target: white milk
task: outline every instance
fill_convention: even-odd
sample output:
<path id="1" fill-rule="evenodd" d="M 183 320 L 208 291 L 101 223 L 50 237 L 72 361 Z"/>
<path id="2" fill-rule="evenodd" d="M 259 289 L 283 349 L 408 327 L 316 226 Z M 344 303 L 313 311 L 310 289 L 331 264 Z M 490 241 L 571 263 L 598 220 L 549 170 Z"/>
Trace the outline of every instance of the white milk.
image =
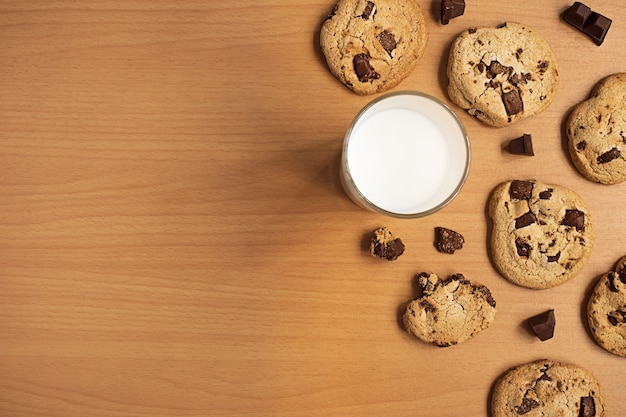
<path id="1" fill-rule="evenodd" d="M 446 204 L 457 194 L 465 179 L 469 166 L 469 145 L 465 132 L 457 118 L 449 109 L 430 97 L 418 94 L 393 94 L 376 102 L 359 116 L 347 136 L 343 156 L 345 172 L 343 182 L 349 195 L 362 205 L 378 208 L 392 215 L 412 215 L 423 214 Z"/>

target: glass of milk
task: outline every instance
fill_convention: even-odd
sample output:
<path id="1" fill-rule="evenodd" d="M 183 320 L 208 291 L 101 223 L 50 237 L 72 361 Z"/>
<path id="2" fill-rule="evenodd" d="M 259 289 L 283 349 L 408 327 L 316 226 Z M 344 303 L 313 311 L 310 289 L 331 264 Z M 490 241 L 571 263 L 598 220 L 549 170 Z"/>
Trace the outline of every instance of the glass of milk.
<path id="1" fill-rule="evenodd" d="M 401 218 L 416 218 L 435 213 L 453 200 L 460 191 L 468 175 L 471 156 L 469 139 L 462 123 L 451 109 L 438 99 L 422 93 L 404 91 L 389 93 L 379 97 L 368 104 L 358 113 L 347 131 L 343 145 L 341 163 L 341 182 L 348 196 L 361 207 L 386 215 Z"/>

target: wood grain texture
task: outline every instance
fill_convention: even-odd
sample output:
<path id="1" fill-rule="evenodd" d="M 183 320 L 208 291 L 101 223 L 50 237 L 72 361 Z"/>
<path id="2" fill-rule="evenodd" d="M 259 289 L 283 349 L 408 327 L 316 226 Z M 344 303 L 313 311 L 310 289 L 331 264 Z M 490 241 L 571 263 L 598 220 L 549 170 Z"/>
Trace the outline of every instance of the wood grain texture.
<path id="1" fill-rule="evenodd" d="M 626 361 L 603 351 L 593 341 L 584 322 L 583 307 L 594 280 L 626 253 L 624 211 L 626 184 L 603 186 L 586 181 L 574 170 L 565 150 L 562 126 L 567 113 L 603 76 L 625 70 L 626 11 L 609 0 L 595 0 L 591 7 L 614 20 L 605 42 L 600 48 L 557 17 L 571 3 L 554 0 L 533 4 L 509 0 L 468 2 L 465 15 L 442 27 L 438 22 L 438 1 L 417 0 L 427 14 L 430 36 L 426 52 L 413 74 L 396 89 L 420 90 L 446 101 L 445 63 L 450 40 L 465 28 L 514 20 L 529 24 L 547 38 L 558 56 L 562 81 L 555 101 L 546 112 L 503 129 L 487 128 L 456 108 L 471 138 L 473 159 L 468 182 L 453 203 L 433 216 L 416 220 L 389 219 L 360 209 L 346 198 L 338 182 L 338 159 L 344 132 L 357 111 L 374 97 L 357 97 L 331 76 L 319 50 L 318 31 L 334 0 L 211 1 L 112 0 L 62 1 L 0 1 L 0 416 L 22 417 L 231 416 L 486 416 L 493 380 L 514 365 L 544 357 L 576 363 L 592 371 L 605 386 L 611 416 L 626 415 L 622 384 Z M 488 257 L 485 205 L 490 190 L 500 181 L 523 177 L 563 184 L 581 193 L 594 216 L 597 242 L 588 266 L 574 280 L 551 290 L 533 291 L 511 285 L 498 275 Z M 413 275 L 425 270 L 444 275 L 462 271 L 470 280 L 489 286 L 499 306 L 494 326 L 464 344 L 444 349 L 424 345 L 404 332 L 397 318 L 414 293 Z M 369 232 L 385 224 L 406 242 L 407 252 L 393 264 L 373 259 L 364 247 Z M 554 339 L 541 343 L 524 328 L 525 318 L 554 307 L 558 321 Z M 453 255 L 439 254 L 433 246 L 434 226 L 449 227 L 465 235 L 465 247 Z M 507 155 L 502 145 L 524 133 L 532 133 L 536 157 Z"/>

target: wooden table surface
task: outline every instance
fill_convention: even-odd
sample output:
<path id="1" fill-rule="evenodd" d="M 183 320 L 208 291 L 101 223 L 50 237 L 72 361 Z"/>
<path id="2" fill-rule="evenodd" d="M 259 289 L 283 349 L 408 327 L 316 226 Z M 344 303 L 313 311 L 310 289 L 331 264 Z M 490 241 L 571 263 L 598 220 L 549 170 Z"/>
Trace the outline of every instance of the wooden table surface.
<path id="1" fill-rule="evenodd" d="M 531 26 L 549 41 L 559 59 L 561 82 L 555 101 L 542 114 L 501 129 L 487 128 L 454 106 L 470 136 L 473 158 L 469 177 L 460 195 L 445 209 L 424 219 L 406 220 L 388 218 L 360 209 L 346 197 L 339 184 L 338 161 L 343 135 L 356 112 L 373 98 L 354 95 L 330 75 L 318 45 L 319 29 L 334 0 L 217 1 L 109 0 L 63 1 L 0 1 L 0 417 L 252 416 L 488 416 L 489 392 L 496 378 L 512 366 L 543 357 L 578 364 L 593 372 L 604 386 L 611 416 L 626 416 L 626 397 L 623 390 L 626 359 L 607 353 L 594 343 L 585 324 L 584 305 L 595 280 L 626 253 L 624 210 L 626 183 L 606 187 L 586 180 L 574 170 L 564 146 L 563 121 L 573 105 L 587 97 L 594 84 L 605 75 L 626 70 L 626 9 L 609 0 L 590 0 L 589 6 L 614 20 L 605 42 L 600 47 L 558 18 L 572 2 L 561 0 L 539 2 L 468 0 L 465 14 L 443 27 L 438 21 L 438 1 L 417 0 L 427 16 L 430 34 L 427 49 L 414 72 L 397 89 L 418 90 L 447 101 L 445 71 L 448 47 L 456 34 L 469 27 L 519 21 Z M 587 267 L 570 282 L 549 290 L 533 291 L 510 284 L 496 272 L 488 257 L 486 203 L 490 191 L 498 182 L 516 178 L 533 178 L 570 187 L 584 197 L 594 217 L 597 242 Z M 451 348 L 435 348 L 408 335 L 399 324 L 399 314 L 415 293 L 414 276 L 424 270 L 445 276 L 458 272 L 491 288 L 499 308 L 493 326 L 473 339 Z M 394 263 L 373 259 L 366 248 L 371 231 L 380 226 L 388 226 L 408 245 L 405 254 Z M 526 318 L 554 307 L 558 323 L 554 339 L 541 343 L 524 325 Z M 466 236 L 465 248 L 451 256 L 438 253 L 433 245 L 434 226 L 450 227 Z M 501 149 L 509 140 L 524 133 L 533 134 L 535 157 L 514 156 Z"/>

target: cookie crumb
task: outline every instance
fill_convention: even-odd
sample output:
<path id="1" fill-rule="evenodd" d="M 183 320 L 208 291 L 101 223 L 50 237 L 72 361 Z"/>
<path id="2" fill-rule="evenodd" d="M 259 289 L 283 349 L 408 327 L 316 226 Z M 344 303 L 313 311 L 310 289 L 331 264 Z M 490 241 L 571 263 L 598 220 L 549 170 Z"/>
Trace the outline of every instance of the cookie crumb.
<path id="1" fill-rule="evenodd" d="M 454 254 L 456 250 L 462 249 L 464 242 L 464 237 L 459 233 L 453 230 L 447 228 L 441 227 L 435 227 L 435 241 L 434 243 L 437 250 L 442 253 L 450 254 Z"/>
<path id="2" fill-rule="evenodd" d="M 382 227 L 374 231 L 374 235 L 371 240 L 370 251 L 373 256 L 378 258 L 385 259 L 389 261 L 393 261 L 403 254 L 405 249 L 405 245 L 400 238 L 394 238 L 390 230 L 385 227 Z"/>

